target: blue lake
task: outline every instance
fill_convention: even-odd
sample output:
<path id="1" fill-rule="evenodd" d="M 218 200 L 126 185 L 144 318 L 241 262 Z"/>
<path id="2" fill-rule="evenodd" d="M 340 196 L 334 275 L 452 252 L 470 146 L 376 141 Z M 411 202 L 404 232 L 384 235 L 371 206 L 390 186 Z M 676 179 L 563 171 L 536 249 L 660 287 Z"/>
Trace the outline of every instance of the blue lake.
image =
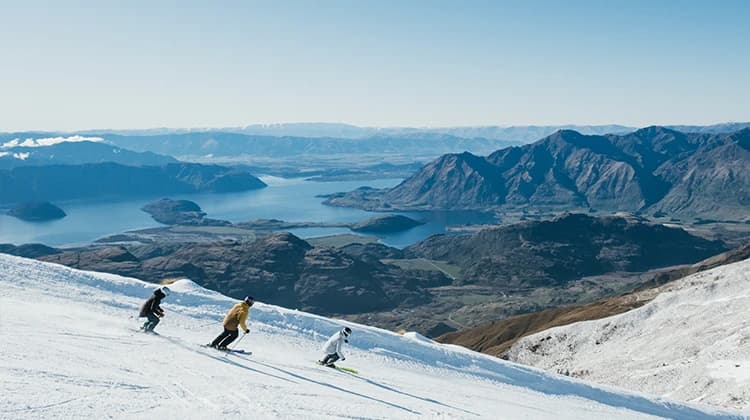
<path id="1" fill-rule="evenodd" d="M 239 222 L 263 218 L 299 222 L 352 222 L 364 220 L 379 214 L 356 209 L 324 206 L 319 195 L 352 190 L 365 185 L 376 188 L 392 187 L 399 183 L 401 179 L 388 179 L 360 181 L 319 182 L 271 177 L 261 177 L 269 186 L 263 189 L 237 193 L 209 193 L 169 196 L 175 199 L 188 199 L 200 205 L 209 217 Z M 30 223 L 5 215 L 0 215 L 0 243 L 42 243 L 53 246 L 60 246 L 86 244 L 101 237 L 130 230 L 161 226 L 146 213 L 139 209 L 160 196 L 116 201 L 97 201 L 93 200 L 55 203 L 66 211 L 68 217 L 54 221 L 39 223 Z M 379 236 L 381 242 L 391 246 L 404 247 L 436 233 L 444 233 L 447 226 L 454 225 L 492 223 L 494 216 L 482 213 L 481 212 L 397 212 L 427 223 L 404 232 Z M 289 230 L 294 234 L 306 238 L 351 232 L 344 228 L 302 228 Z"/>

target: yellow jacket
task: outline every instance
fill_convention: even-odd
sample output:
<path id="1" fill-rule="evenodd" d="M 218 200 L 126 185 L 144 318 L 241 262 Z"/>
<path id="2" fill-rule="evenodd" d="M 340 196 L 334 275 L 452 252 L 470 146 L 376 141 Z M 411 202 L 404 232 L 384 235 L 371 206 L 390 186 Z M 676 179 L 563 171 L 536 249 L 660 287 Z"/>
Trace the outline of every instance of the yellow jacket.
<path id="1" fill-rule="evenodd" d="M 248 317 L 249 313 L 249 305 L 244 302 L 240 302 L 233 306 L 231 310 L 227 314 L 223 322 L 223 325 L 225 329 L 234 331 L 238 330 L 238 325 L 242 327 L 243 331 L 247 331 L 246 321 Z"/>

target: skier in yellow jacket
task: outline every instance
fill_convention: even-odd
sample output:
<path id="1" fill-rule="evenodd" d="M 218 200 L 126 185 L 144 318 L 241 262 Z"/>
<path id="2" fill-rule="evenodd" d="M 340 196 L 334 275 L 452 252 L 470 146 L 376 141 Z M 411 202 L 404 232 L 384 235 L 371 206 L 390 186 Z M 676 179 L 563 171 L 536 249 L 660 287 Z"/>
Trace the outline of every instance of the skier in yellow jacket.
<path id="1" fill-rule="evenodd" d="M 245 334 L 249 333 L 249 330 L 246 325 L 246 321 L 248 317 L 250 307 L 254 304 L 254 299 L 248 295 L 243 301 L 236 304 L 232 308 L 227 314 L 223 322 L 224 331 L 218 336 L 216 338 L 209 346 L 220 350 L 227 350 L 227 346 L 233 342 L 239 335 L 238 327 L 241 327 Z"/>

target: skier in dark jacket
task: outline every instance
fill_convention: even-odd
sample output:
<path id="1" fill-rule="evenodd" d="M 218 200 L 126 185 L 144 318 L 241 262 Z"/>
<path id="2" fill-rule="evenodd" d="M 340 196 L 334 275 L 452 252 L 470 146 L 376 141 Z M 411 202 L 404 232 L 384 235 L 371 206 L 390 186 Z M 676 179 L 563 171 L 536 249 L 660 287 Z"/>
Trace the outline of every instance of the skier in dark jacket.
<path id="1" fill-rule="evenodd" d="M 141 328 L 145 332 L 152 332 L 160 321 L 160 318 L 164 317 L 164 311 L 160 305 L 162 299 L 169 295 L 170 290 L 167 286 L 163 286 L 154 290 L 153 295 L 142 305 L 139 316 L 141 318 L 146 317 L 147 319 Z"/>

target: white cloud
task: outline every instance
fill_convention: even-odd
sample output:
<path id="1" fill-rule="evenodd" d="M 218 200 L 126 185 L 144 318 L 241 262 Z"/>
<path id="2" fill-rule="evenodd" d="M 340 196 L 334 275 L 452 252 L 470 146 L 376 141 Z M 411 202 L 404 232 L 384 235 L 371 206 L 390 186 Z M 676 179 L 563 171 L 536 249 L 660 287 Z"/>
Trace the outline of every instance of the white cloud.
<path id="1" fill-rule="evenodd" d="M 9 152 L 0 152 L 0 157 L 6 156 L 10 154 Z"/>
<path id="2" fill-rule="evenodd" d="M 105 140 L 100 137 L 86 137 L 78 135 L 66 137 L 58 137 L 40 138 L 36 139 L 32 138 L 28 138 L 22 141 L 18 138 L 9 141 L 1 145 L 0 148 L 7 149 L 17 147 L 44 147 L 66 142 L 82 142 L 86 141 L 93 142 L 101 142 Z"/>
<path id="3" fill-rule="evenodd" d="M 31 154 L 27 152 L 25 153 L 14 153 L 13 156 L 14 158 L 22 160 L 26 160 L 29 156 Z"/>

